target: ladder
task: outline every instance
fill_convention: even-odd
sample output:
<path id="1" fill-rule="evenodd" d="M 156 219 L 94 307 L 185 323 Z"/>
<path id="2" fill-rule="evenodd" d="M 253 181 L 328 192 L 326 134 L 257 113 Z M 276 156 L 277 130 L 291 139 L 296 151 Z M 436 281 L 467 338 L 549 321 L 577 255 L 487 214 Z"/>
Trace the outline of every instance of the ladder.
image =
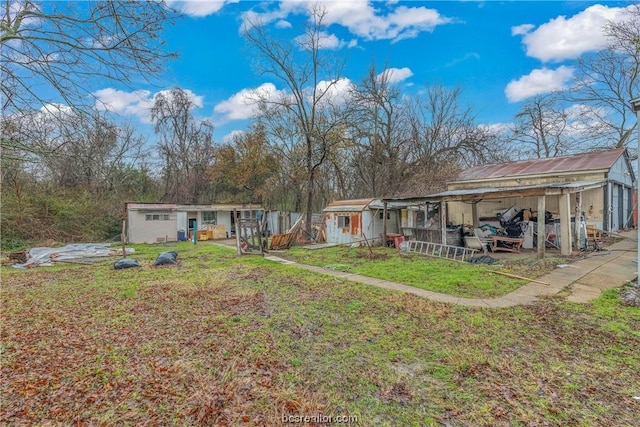
<path id="1" fill-rule="evenodd" d="M 408 252 L 411 252 L 429 256 L 443 258 L 456 261 L 467 261 L 478 251 L 474 249 L 449 245 L 422 241 L 408 241 Z"/>

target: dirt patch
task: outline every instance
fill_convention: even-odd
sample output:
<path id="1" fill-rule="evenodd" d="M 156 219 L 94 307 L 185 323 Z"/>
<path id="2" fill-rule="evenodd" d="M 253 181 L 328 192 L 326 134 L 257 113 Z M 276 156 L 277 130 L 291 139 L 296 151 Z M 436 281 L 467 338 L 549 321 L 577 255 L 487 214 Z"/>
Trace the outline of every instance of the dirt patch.
<path id="1" fill-rule="evenodd" d="M 397 403 L 403 405 L 409 404 L 413 399 L 413 395 L 406 385 L 400 383 L 396 383 L 388 387 L 378 390 L 375 397 L 384 402 L 390 402 L 392 401 Z"/>
<path id="2" fill-rule="evenodd" d="M 554 270 L 557 265 L 571 262 L 573 260 L 558 258 L 547 258 L 539 260 L 535 257 L 528 257 L 524 258 L 517 258 L 497 261 L 498 263 L 503 264 L 506 272 L 534 279 L 542 276 Z"/>
<path id="3" fill-rule="evenodd" d="M 390 255 L 386 253 L 378 252 L 374 252 L 365 251 L 361 252 L 358 252 L 355 256 L 355 258 L 361 259 L 374 260 L 386 260 L 390 258 Z"/>

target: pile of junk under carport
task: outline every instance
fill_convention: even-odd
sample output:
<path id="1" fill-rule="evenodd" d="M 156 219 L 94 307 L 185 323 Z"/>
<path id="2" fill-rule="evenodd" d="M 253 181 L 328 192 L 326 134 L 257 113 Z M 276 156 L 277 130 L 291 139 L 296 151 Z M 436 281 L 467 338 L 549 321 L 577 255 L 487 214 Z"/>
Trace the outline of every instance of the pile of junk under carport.
<path id="1" fill-rule="evenodd" d="M 497 213 L 495 218 L 482 218 L 478 226 L 465 225 L 447 226 L 446 245 L 465 247 L 486 252 L 506 251 L 518 253 L 522 249 L 533 249 L 536 244 L 538 228 L 538 216 L 536 212 L 528 208 L 520 209 L 513 205 L 502 213 Z M 545 246 L 552 248 L 559 248 L 559 218 L 546 210 L 544 217 L 544 224 Z"/>

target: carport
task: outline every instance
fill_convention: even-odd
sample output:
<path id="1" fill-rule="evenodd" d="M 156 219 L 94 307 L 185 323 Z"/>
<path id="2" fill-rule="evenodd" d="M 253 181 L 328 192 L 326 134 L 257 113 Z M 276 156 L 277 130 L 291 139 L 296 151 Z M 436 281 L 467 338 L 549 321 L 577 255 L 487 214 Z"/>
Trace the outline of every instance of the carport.
<path id="1" fill-rule="evenodd" d="M 424 199 L 430 203 L 440 203 L 442 236 L 446 236 L 447 205 L 452 202 L 463 202 L 471 205 L 471 224 L 475 227 L 479 226 L 478 204 L 483 201 L 498 200 L 516 197 L 520 198 L 529 197 L 535 197 L 537 201 L 537 212 L 546 212 L 548 198 L 555 198 L 559 207 L 560 231 L 560 250 L 562 255 L 571 255 L 573 248 L 573 236 L 571 224 L 571 197 L 574 195 L 579 212 L 581 210 L 580 201 L 584 191 L 600 188 L 606 185 L 606 181 L 595 181 L 591 182 L 575 182 L 529 185 L 499 188 L 485 188 L 450 190 L 431 195 Z M 537 249 L 539 257 L 543 257 L 545 252 L 545 234 L 537 232 Z"/>

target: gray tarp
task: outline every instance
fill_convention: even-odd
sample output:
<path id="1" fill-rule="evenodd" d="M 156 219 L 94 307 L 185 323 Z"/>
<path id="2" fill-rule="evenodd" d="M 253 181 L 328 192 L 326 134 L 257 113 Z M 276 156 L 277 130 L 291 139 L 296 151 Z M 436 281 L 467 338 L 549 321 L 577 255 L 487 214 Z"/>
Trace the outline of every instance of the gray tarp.
<path id="1" fill-rule="evenodd" d="M 82 244 L 71 244 L 56 248 L 40 247 L 33 248 L 29 250 L 28 259 L 24 264 L 14 264 L 13 267 L 20 268 L 34 267 L 38 265 L 55 261 L 65 261 L 85 258 L 104 257 L 112 255 L 122 255 L 122 248 L 110 248 L 110 244 L 87 243 Z M 134 250 L 127 247 L 126 252 L 131 254 Z"/>

